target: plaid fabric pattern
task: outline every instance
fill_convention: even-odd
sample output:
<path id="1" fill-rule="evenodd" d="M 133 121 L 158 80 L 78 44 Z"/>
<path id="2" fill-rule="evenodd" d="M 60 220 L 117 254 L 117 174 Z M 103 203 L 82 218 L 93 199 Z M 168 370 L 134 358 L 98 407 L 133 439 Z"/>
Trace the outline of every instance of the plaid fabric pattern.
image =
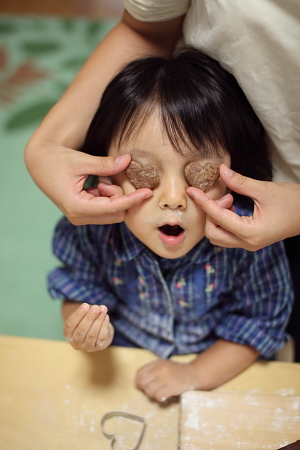
<path id="1" fill-rule="evenodd" d="M 287 341 L 288 337 L 284 330 L 291 310 L 293 297 L 289 270 L 282 243 L 277 243 L 255 252 L 249 252 L 243 249 L 228 249 L 214 246 L 205 238 L 186 255 L 180 258 L 170 260 L 157 257 L 130 232 L 125 224 L 74 226 L 64 217 L 56 228 L 53 243 L 54 253 L 63 264 L 48 275 L 49 294 L 54 298 L 106 305 L 117 334 L 139 347 L 147 348 L 163 358 L 176 354 L 198 353 L 204 350 L 219 338 L 254 347 L 267 359 Z"/>

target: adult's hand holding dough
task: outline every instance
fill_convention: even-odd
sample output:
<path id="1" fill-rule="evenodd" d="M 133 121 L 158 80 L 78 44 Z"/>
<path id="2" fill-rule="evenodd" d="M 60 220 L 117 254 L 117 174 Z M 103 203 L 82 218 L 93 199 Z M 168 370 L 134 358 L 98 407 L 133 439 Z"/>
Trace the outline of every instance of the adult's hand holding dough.
<path id="1" fill-rule="evenodd" d="M 125 197 L 120 188 L 100 184 L 97 190 L 85 192 L 83 185 L 88 175 L 109 176 L 125 170 L 130 160 L 129 156 L 116 167 L 113 158 L 109 159 L 91 156 L 77 151 L 82 147 L 87 131 L 104 89 L 115 74 L 127 63 L 142 56 L 151 55 L 169 56 L 181 35 L 181 27 L 184 17 L 182 16 L 162 22 L 146 23 L 142 24 L 125 11 L 122 19 L 101 41 L 93 53 L 83 66 L 70 86 L 59 101 L 49 112 L 37 129 L 26 147 L 25 158 L 27 167 L 37 185 L 61 210 L 74 225 L 115 223 L 124 220 L 125 210 L 140 203 L 151 195 L 151 191 L 139 190 Z"/>
<path id="2" fill-rule="evenodd" d="M 216 201 L 211 200 L 200 190 L 190 187 L 186 190 L 199 207 L 203 208 L 207 215 L 205 234 L 213 244 L 228 247 L 239 247 L 254 251 L 283 239 L 299 234 L 300 230 L 300 210 L 297 206 L 300 195 L 300 185 L 293 183 L 279 183 L 254 180 L 236 173 L 224 165 L 220 165 L 220 176 L 224 183 L 233 191 L 251 198 L 254 202 L 253 216 L 240 217 L 231 210 L 233 198 L 230 194 Z"/>
<path id="3" fill-rule="evenodd" d="M 84 189 L 84 184 L 89 174 L 101 176 L 111 176 L 124 170 L 130 162 L 130 155 L 123 155 L 117 158 L 113 157 L 98 157 L 89 155 L 82 152 L 71 150 L 60 146 L 54 154 L 53 147 L 48 154 L 50 158 L 55 157 L 56 165 L 56 182 L 51 184 L 51 189 L 44 191 L 49 198 L 54 201 L 59 208 L 74 225 L 95 224 L 103 224 L 123 222 L 127 209 L 139 204 L 144 200 L 152 195 L 152 191 L 148 190 L 139 190 L 134 192 L 129 195 L 125 196 L 122 189 L 118 186 L 99 183 L 97 188 Z M 43 161 L 44 165 L 48 159 L 46 155 Z M 57 197 L 61 199 L 60 203 L 57 202 Z M 65 171 L 67 166 L 70 171 Z M 41 170 L 41 175 L 45 172 Z M 41 179 L 40 185 L 43 184 Z M 63 191 L 64 195 L 60 195 Z"/>

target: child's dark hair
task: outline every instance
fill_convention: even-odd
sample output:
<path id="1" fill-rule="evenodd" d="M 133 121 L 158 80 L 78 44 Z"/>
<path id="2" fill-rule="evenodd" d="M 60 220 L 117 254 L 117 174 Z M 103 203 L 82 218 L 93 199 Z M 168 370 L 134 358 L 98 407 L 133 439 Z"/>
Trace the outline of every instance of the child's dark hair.
<path id="1" fill-rule="evenodd" d="M 106 156 L 112 143 L 122 144 L 138 131 L 151 112 L 158 108 L 161 115 L 162 125 L 175 150 L 185 154 L 181 149 L 182 144 L 206 158 L 212 156 L 222 156 L 225 150 L 231 155 L 231 169 L 249 177 L 262 180 L 272 180 L 272 167 L 270 162 L 264 137 L 264 129 L 234 77 L 221 67 L 218 62 L 194 49 L 183 49 L 169 59 L 159 57 L 148 57 L 137 60 L 126 66 L 109 84 L 103 94 L 101 102 L 88 131 L 82 151 L 99 156 Z"/>

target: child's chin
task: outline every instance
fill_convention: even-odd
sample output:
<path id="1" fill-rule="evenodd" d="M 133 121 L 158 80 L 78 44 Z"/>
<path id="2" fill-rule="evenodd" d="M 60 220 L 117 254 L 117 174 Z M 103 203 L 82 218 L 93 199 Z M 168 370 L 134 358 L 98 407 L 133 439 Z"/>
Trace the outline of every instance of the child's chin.
<path id="1" fill-rule="evenodd" d="M 190 249 L 181 249 L 174 247 L 169 247 L 171 248 L 162 249 L 158 251 L 156 250 L 154 253 L 160 257 L 167 259 L 176 259 L 181 257 L 185 255 L 189 252 Z M 154 250 L 155 249 L 151 250 L 154 251 Z"/>

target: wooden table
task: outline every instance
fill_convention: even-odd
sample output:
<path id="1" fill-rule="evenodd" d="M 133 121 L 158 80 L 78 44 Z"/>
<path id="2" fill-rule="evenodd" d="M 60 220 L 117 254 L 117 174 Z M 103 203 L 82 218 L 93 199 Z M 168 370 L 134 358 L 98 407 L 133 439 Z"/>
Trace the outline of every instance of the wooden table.
<path id="1" fill-rule="evenodd" d="M 0 381 L 0 448 L 6 450 L 51 450 L 55 449 L 72 450 L 110 450 L 110 443 L 102 434 L 100 428 L 100 418 L 108 411 L 117 409 L 141 415 L 145 418 L 147 426 L 140 450 L 174 450 L 178 448 L 179 405 L 173 404 L 163 407 L 147 399 L 144 394 L 135 389 L 133 381 L 136 370 L 142 365 L 155 359 L 152 353 L 144 350 L 112 347 L 104 351 L 90 354 L 73 350 L 69 343 L 7 336 L 0 336 L 0 356 L 1 360 Z M 217 390 L 221 392 L 252 392 L 285 395 L 300 395 L 300 364 L 273 362 L 257 362 L 241 374 Z M 180 361 L 188 361 L 192 356 L 174 358 Z"/>

